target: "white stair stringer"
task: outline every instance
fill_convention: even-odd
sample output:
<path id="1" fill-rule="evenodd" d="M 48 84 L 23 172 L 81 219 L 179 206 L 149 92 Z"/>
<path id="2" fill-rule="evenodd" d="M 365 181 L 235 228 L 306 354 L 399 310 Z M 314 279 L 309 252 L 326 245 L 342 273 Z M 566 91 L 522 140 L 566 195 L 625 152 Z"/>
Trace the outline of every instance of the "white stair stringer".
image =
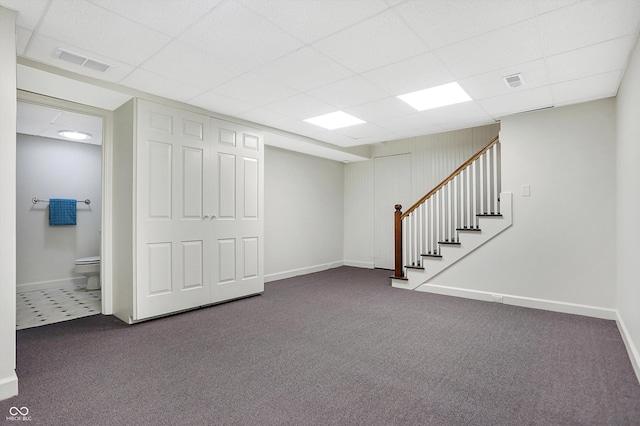
<path id="1" fill-rule="evenodd" d="M 412 290 L 417 290 L 434 277 L 461 259 L 492 239 L 512 225 L 512 193 L 504 192 L 500 194 L 500 205 L 502 217 L 498 216 L 494 217 L 480 217 L 479 222 L 480 232 L 476 232 L 460 231 L 459 239 L 461 245 L 443 245 L 441 248 L 441 258 L 434 258 L 424 257 L 422 262 L 424 269 L 416 269 L 408 268 L 407 271 L 406 279 L 402 279 L 392 278 L 392 286 L 395 288 L 400 288 Z"/>

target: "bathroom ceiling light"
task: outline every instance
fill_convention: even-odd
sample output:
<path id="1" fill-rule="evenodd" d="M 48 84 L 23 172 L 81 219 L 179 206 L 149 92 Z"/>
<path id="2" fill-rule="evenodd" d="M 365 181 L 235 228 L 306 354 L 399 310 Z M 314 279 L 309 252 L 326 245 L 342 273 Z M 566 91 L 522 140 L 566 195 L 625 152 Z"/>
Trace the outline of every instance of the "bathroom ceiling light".
<path id="1" fill-rule="evenodd" d="M 470 96 L 460 87 L 458 83 L 454 82 L 398 96 L 398 98 L 402 100 L 417 110 L 422 111 L 440 107 L 464 102 L 472 100 Z"/>
<path id="2" fill-rule="evenodd" d="M 342 111 L 337 111 L 332 113 L 331 113 L 306 119 L 303 121 L 331 130 L 350 126 L 364 123 L 366 122 Z"/>
<path id="3" fill-rule="evenodd" d="M 90 133 L 78 131 L 70 130 L 62 130 L 57 133 L 61 136 L 69 139 L 81 141 L 86 140 L 92 139 L 92 135 Z"/>

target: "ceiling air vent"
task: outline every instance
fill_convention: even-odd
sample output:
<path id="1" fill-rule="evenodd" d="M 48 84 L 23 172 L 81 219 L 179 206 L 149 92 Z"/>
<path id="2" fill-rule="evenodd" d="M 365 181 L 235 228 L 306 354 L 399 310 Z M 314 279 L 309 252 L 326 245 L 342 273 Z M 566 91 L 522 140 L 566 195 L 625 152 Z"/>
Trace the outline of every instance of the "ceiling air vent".
<path id="1" fill-rule="evenodd" d="M 503 77 L 503 79 L 508 88 L 516 88 L 522 85 L 523 85 L 523 83 L 522 74 L 518 73 L 519 74 L 515 74 Z"/>
<path id="2" fill-rule="evenodd" d="M 105 72 L 111 65 L 95 60 L 87 58 L 83 56 L 70 52 L 60 48 L 57 48 L 55 54 L 59 59 L 63 60 L 79 65 L 95 70 L 102 72 Z"/>

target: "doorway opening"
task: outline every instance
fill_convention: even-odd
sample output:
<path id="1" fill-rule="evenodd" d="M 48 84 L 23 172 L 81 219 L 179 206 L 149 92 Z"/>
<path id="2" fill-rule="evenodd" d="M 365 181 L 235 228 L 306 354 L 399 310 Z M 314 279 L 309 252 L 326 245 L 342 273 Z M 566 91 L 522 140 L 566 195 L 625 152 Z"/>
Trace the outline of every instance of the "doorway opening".
<path id="1" fill-rule="evenodd" d="M 17 111 L 16 184 L 16 329 L 23 329 L 102 313 L 103 288 L 100 284 L 103 209 L 102 180 L 103 148 L 105 118 L 67 109 L 61 103 L 41 104 L 19 100 Z M 49 208 L 60 204 L 59 200 L 63 200 L 64 211 L 60 217 L 58 210 Z M 85 138 L 78 140 L 67 131 L 76 131 Z"/>

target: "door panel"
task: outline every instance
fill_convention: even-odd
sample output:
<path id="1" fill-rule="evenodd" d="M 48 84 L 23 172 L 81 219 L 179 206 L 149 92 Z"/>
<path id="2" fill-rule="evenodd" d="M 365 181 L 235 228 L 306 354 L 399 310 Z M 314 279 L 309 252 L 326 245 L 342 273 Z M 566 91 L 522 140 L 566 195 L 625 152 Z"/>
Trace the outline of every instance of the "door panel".
<path id="1" fill-rule="evenodd" d="M 147 211 L 150 219 L 171 219 L 172 205 L 172 145 L 167 143 L 148 141 L 148 162 L 147 166 L 148 174 L 148 186 Z"/>
<path id="2" fill-rule="evenodd" d="M 259 134 L 231 123 L 213 119 L 214 134 L 218 137 L 215 143 L 218 161 L 216 165 L 219 173 L 218 200 L 218 213 L 213 221 L 214 233 L 218 241 L 214 258 L 218 263 L 219 273 L 212 286 L 212 301 L 217 302 L 264 291 L 263 256 L 262 250 L 263 244 L 263 172 L 261 164 L 263 160 L 262 147 Z"/>
<path id="3" fill-rule="evenodd" d="M 204 150 L 190 147 L 183 147 L 182 156 L 183 161 L 182 168 L 183 176 L 181 192 L 183 199 L 183 209 L 182 214 L 183 218 L 201 219 L 203 215 L 203 189 L 204 167 Z"/>
<path id="4" fill-rule="evenodd" d="M 210 117 L 205 116 L 146 101 L 138 100 L 137 168 L 136 206 L 143 210 L 136 214 L 137 259 L 134 319 L 142 319 L 199 306 L 210 303 L 211 268 L 204 259 L 210 258 L 213 251 L 211 240 L 207 236 L 210 226 L 208 219 L 204 217 L 205 195 L 206 164 L 210 161 L 211 139 Z"/>
<path id="5" fill-rule="evenodd" d="M 236 195 L 236 159 L 235 155 L 227 153 L 218 153 L 219 185 L 219 200 L 218 204 L 219 208 L 218 219 L 235 219 Z"/>
<path id="6" fill-rule="evenodd" d="M 184 275 L 183 280 L 183 289 L 189 289 L 203 287 L 203 248 L 204 242 L 200 240 L 198 241 L 182 241 L 182 247 L 183 271 Z"/>

